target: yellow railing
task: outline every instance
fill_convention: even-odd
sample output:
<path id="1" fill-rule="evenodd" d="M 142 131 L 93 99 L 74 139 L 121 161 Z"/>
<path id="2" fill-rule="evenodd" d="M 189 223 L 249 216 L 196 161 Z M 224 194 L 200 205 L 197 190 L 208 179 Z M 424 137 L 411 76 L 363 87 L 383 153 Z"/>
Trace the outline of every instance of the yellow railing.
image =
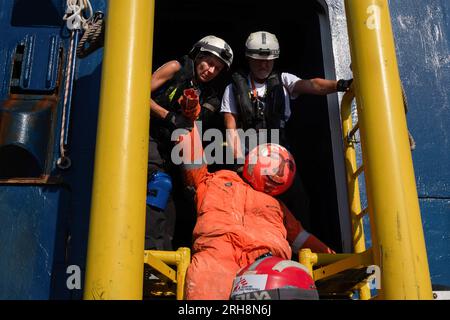
<path id="1" fill-rule="evenodd" d="M 190 248 L 180 248 L 176 251 L 166 251 L 146 250 L 144 254 L 144 262 L 157 271 L 166 280 L 177 284 L 176 296 L 177 300 L 184 300 L 184 286 L 187 269 L 190 263 Z M 176 270 L 172 269 L 169 265 L 176 266 Z"/>
<path id="2" fill-rule="evenodd" d="M 334 255 L 326 254 L 315 254 L 308 249 L 300 251 L 300 262 L 308 268 L 315 281 L 319 281 L 333 276 L 345 270 L 366 267 L 373 264 L 372 249 L 366 251 L 363 218 L 368 212 L 368 208 L 361 210 L 361 204 L 358 178 L 364 171 L 364 166 L 357 167 L 355 146 L 357 142 L 356 137 L 359 128 L 358 123 L 353 127 L 352 112 L 352 103 L 354 99 L 354 95 L 352 89 L 343 96 L 341 104 L 341 113 L 345 160 L 346 166 L 346 174 L 348 189 L 348 200 L 350 216 L 352 227 L 352 240 L 353 254 L 338 254 Z M 363 300 L 367 300 L 371 298 L 369 285 L 365 280 L 349 290 L 359 290 L 359 298 Z M 313 266 L 318 268 L 313 270 Z"/>
<path id="3" fill-rule="evenodd" d="M 353 129 L 351 121 L 351 104 L 353 97 L 352 92 L 345 94 L 342 105 L 342 116 L 347 165 L 347 177 L 353 236 L 354 256 L 337 255 L 332 258 L 327 255 L 316 255 L 306 250 L 300 253 L 300 260 L 308 266 L 315 279 L 322 279 L 347 269 L 371 263 L 380 268 L 381 285 L 377 299 L 432 299 L 431 283 L 424 239 L 405 114 L 389 11 L 389 4 L 387 0 L 345 0 L 345 4 L 354 79 L 354 91 L 357 103 L 358 123 Z M 365 250 L 362 217 L 369 212 L 371 230 L 372 248 Z M 364 172 L 368 208 L 361 210 L 359 195 L 358 176 Z M 363 167 L 357 168 L 352 139 L 359 128 Z M 338 260 L 318 269 L 312 269 L 313 265 L 318 266 L 331 259 Z M 361 298 L 368 297 L 361 291 Z"/>
<path id="4" fill-rule="evenodd" d="M 344 96 L 341 103 L 341 114 L 344 149 L 346 168 L 346 172 L 348 192 L 348 199 L 350 216 L 352 227 L 352 238 L 353 252 L 358 254 L 366 251 L 363 218 L 368 212 L 368 208 L 362 210 L 361 205 L 360 193 L 358 179 L 360 175 L 364 172 L 364 165 L 362 165 L 358 168 L 357 164 L 355 147 L 356 143 L 356 134 L 359 128 L 358 123 L 353 127 L 352 112 L 352 102 L 354 98 L 353 90 L 349 90 Z M 366 300 L 371 298 L 370 289 L 366 283 L 359 291 L 361 300 L 362 299 Z"/>

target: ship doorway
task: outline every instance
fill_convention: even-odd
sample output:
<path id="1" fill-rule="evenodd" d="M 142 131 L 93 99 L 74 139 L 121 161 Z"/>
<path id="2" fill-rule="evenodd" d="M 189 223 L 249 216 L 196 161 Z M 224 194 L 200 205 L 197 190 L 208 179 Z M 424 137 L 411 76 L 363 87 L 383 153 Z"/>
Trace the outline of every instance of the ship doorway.
<path id="1" fill-rule="evenodd" d="M 203 1 L 197 0 L 177 1 L 173 0 L 156 0 L 153 64 L 154 70 L 169 60 L 176 59 L 187 53 L 195 42 L 206 35 L 216 35 L 226 40 L 233 49 L 235 56 L 231 72 L 245 65 L 244 46 L 247 36 L 254 31 L 265 30 L 276 34 L 280 43 L 281 55 L 276 64 L 278 70 L 292 73 L 304 79 L 318 77 L 335 79 L 334 64 L 331 41 L 331 35 L 326 3 L 324 0 L 287 1 L 251 0 L 246 1 L 228 0 Z M 338 252 L 349 252 L 351 245 L 350 222 L 349 222 L 342 148 L 334 137 L 341 137 L 338 100 L 337 95 L 330 95 L 327 97 L 303 96 L 291 103 L 292 114 L 288 126 L 288 134 L 292 142 L 293 151 L 299 172 L 309 196 L 312 214 L 309 218 L 309 230 Z M 193 226 L 181 212 L 177 214 L 177 223 L 174 247 L 190 246 L 192 230 L 186 226 Z M 223 89 L 230 79 L 230 73 L 218 83 L 218 90 Z"/>

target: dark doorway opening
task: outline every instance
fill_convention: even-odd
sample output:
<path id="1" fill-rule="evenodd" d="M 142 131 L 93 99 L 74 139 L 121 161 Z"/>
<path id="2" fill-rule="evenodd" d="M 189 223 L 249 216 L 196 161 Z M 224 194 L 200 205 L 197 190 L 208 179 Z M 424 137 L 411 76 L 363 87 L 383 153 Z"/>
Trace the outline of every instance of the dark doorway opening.
<path id="1" fill-rule="evenodd" d="M 287 0 L 272 1 L 264 0 L 250 0 L 246 1 L 226 0 L 207 1 L 193 0 L 178 1 L 172 0 L 156 0 L 153 66 L 154 70 L 169 60 L 176 59 L 187 53 L 195 42 L 206 35 L 216 35 L 226 40 L 233 49 L 235 56 L 231 72 L 245 65 L 244 47 L 245 41 L 250 32 L 264 30 L 276 34 L 280 44 L 281 54 L 275 66 L 279 71 L 288 72 L 305 79 L 334 75 L 331 48 L 331 34 L 324 40 L 324 30 L 329 30 L 328 22 L 326 9 L 322 0 L 313 0 L 292 2 Z M 329 98 L 316 96 L 303 96 L 291 103 L 292 114 L 288 126 L 288 134 L 291 140 L 298 168 L 310 198 L 312 215 L 310 219 L 310 231 L 338 252 L 342 252 L 342 214 L 340 214 L 337 196 L 333 149 L 331 135 L 340 133 L 331 128 L 329 118 Z M 188 226 L 193 227 L 193 221 L 189 222 L 181 211 L 177 215 L 176 237 L 173 246 L 189 246 L 192 233 Z M 215 84 L 223 90 L 230 79 L 230 73 Z M 323 44 L 329 41 L 328 45 Z"/>

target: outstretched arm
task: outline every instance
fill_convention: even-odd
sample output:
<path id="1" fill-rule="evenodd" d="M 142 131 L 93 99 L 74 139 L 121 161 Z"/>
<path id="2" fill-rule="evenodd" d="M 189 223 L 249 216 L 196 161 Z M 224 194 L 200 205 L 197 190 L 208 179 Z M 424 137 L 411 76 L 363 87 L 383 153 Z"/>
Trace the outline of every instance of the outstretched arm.
<path id="1" fill-rule="evenodd" d="M 182 164 L 185 181 L 188 186 L 193 186 L 196 190 L 198 186 L 208 175 L 207 165 L 203 160 L 203 147 L 198 128 L 195 122 L 193 129 L 190 131 L 183 129 L 178 129 L 173 132 L 172 137 L 172 141 L 176 141 L 176 145 L 173 149 L 171 155 L 173 163 Z"/>
<path id="2" fill-rule="evenodd" d="M 296 82 L 292 92 L 297 95 L 305 94 L 322 95 L 326 95 L 337 91 L 337 81 L 318 78 L 307 80 L 300 80 Z"/>
<path id="3" fill-rule="evenodd" d="M 352 82 L 352 79 L 348 80 L 341 80 L 337 81 L 318 78 L 307 80 L 298 80 L 295 84 L 293 88 L 293 94 L 297 96 L 303 94 L 322 95 L 326 95 L 332 93 L 339 92 L 337 91 L 343 92 L 348 91 Z"/>
<path id="4" fill-rule="evenodd" d="M 302 226 L 300 222 L 295 218 L 287 207 L 280 201 L 284 214 L 284 224 L 286 228 L 287 232 L 287 239 L 291 246 L 293 252 L 298 253 L 299 249 L 306 248 L 312 249 L 311 250 L 316 253 L 329 253 L 334 254 L 335 252 L 330 248 L 313 235 L 307 232 Z"/>

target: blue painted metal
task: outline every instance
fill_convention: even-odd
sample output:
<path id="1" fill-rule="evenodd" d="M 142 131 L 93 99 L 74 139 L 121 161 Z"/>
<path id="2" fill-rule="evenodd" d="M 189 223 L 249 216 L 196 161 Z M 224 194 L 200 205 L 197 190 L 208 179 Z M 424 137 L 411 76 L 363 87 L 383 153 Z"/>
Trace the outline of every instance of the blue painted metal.
<path id="1" fill-rule="evenodd" d="M 24 176 L 39 177 L 45 170 L 47 156 L 48 142 L 48 137 L 51 130 L 51 125 L 52 111 L 56 104 L 51 100 L 43 101 L 39 104 L 36 100 L 21 99 L 7 101 L 13 103 L 13 107 L 0 107 L 0 152 L 2 167 L 0 170 L 0 176 L 6 178 L 12 175 L 24 177 Z M 19 163 L 18 154 L 26 154 L 30 156 L 23 159 L 24 163 Z M 3 168 L 3 166 L 8 166 L 8 168 Z"/>
<path id="2" fill-rule="evenodd" d="M 55 254 L 55 248 L 58 243 L 64 243 L 64 239 L 58 236 L 57 228 L 67 209 L 60 206 L 67 206 L 67 202 L 62 200 L 67 190 L 57 187 L 21 186 L 11 186 L 7 188 L 2 187 L 0 194 L 0 208 L 2 225 L 0 235 L 0 269 L 0 299 L 48 299 L 52 285 L 51 280 L 54 262 L 64 257 L 57 258 Z"/>
<path id="3" fill-rule="evenodd" d="M 0 39 L 0 145 L 19 147 L 39 159 L 40 171 L 51 178 L 51 184 L 31 181 L 27 184 L 0 181 L 0 299 L 81 299 L 82 290 L 69 290 L 66 286 L 67 275 L 66 270 L 69 265 L 78 265 L 84 271 L 88 232 L 91 190 L 101 72 L 102 50 L 98 50 L 79 62 L 73 73 L 75 77 L 73 86 L 70 141 L 70 148 L 73 167 L 65 172 L 56 167 L 62 122 L 62 108 L 70 35 L 62 18 L 65 11 L 66 0 L 0 0 L 0 28 L 2 32 Z M 93 0 L 94 10 L 106 12 L 106 0 Z M 19 63 L 13 68 L 16 59 Z"/>
<path id="4" fill-rule="evenodd" d="M 412 152 L 424 231 L 432 283 L 440 285 L 450 286 L 450 247 L 447 242 L 450 237 L 450 76 L 450 2 L 446 0 L 406 0 L 402 1 L 390 1 L 391 18 L 395 40 L 400 73 L 408 103 L 408 127 L 416 142 L 416 149 Z M 369 224 L 365 223 L 365 230 L 370 244 Z M 366 195 L 362 201 L 367 204 Z"/>
<path id="5" fill-rule="evenodd" d="M 24 45 L 25 49 L 23 57 L 21 75 L 19 82 L 19 88 L 25 92 L 29 91 L 33 92 L 48 91 L 53 91 L 56 87 L 58 68 L 59 43 L 60 44 L 59 36 L 55 34 L 49 37 L 42 37 L 36 34 L 26 34 L 22 44 Z"/>
<path id="6" fill-rule="evenodd" d="M 407 116 L 409 128 L 417 143 L 416 150 L 412 152 L 425 236 L 432 279 L 432 283 L 450 286 L 450 247 L 447 242 L 450 237 L 450 53 L 450 2 L 446 0 L 406 0 L 390 2 L 391 14 L 399 64 L 400 73 L 408 100 L 409 108 Z"/>

